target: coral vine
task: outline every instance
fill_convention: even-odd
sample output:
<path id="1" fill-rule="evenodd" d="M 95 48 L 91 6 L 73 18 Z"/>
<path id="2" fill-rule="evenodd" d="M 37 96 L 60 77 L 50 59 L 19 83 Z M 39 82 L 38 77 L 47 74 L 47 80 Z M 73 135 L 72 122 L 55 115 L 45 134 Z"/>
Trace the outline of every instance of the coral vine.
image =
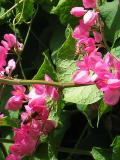
<path id="1" fill-rule="evenodd" d="M 57 89 L 54 87 L 42 85 L 34 85 L 30 91 L 29 94 L 25 94 L 25 87 L 21 86 L 12 86 L 14 87 L 14 91 L 12 91 L 13 97 L 10 98 L 7 103 L 6 108 L 6 109 L 13 110 L 17 110 L 21 108 L 25 101 L 29 104 L 25 105 L 25 110 L 21 115 L 21 122 L 22 120 L 21 127 L 18 129 L 14 129 L 14 144 L 10 146 L 10 150 L 11 154 L 5 159 L 7 160 L 11 160 L 12 158 L 13 157 L 17 159 L 22 159 L 24 156 L 32 154 L 35 150 L 37 146 L 40 142 L 39 141 L 41 135 L 48 135 L 48 134 L 52 129 L 56 127 L 56 123 L 53 121 L 49 119 L 49 115 L 50 109 L 48 105 L 47 107 L 47 98 L 50 98 L 51 101 L 57 101 L 59 97 Z M 47 75 L 45 75 L 45 80 L 48 81 L 52 81 L 50 77 Z"/>
<path id="2" fill-rule="evenodd" d="M 51 106 L 49 106 L 48 99 L 54 105 L 60 99 L 57 87 L 59 87 L 61 92 L 63 88 L 77 86 L 92 85 L 96 85 L 99 90 L 103 92 L 103 98 L 106 104 L 111 105 L 115 105 L 119 101 L 120 97 L 120 60 L 113 56 L 112 53 L 107 52 L 105 56 L 99 50 L 101 46 L 105 46 L 102 35 L 100 27 L 100 15 L 97 8 L 96 0 L 83 0 L 83 7 L 73 7 L 70 12 L 72 16 L 80 18 L 79 24 L 75 28 L 73 32 L 72 36 L 76 41 L 76 50 L 75 54 L 79 57 L 76 63 L 78 70 L 72 75 L 73 82 L 64 84 L 65 83 L 53 82 L 52 79 L 47 75 L 45 75 L 45 81 L 41 81 L 42 84 L 33 84 L 31 88 L 26 88 L 26 86 L 20 85 L 13 85 L 12 97 L 9 98 L 5 106 L 5 109 L 11 111 L 16 111 L 22 109 L 20 113 L 21 121 L 20 128 L 13 128 L 14 136 L 13 138 L 14 142 L 10 147 L 10 154 L 6 158 L 6 160 L 20 160 L 26 156 L 32 155 L 35 151 L 37 146 L 40 144 L 41 136 L 45 135 L 46 136 L 57 126 L 56 122 L 52 120 L 49 116 L 51 111 Z M 16 37 L 12 34 L 4 34 L 4 40 L 1 41 L 0 52 L 0 76 L 2 80 L 6 77 L 14 82 L 19 83 L 18 79 L 12 79 L 12 72 L 15 70 L 17 63 L 14 59 L 9 59 L 8 56 L 11 50 L 14 54 L 19 54 L 23 49 L 23 44 L 18 41 Z M 0 119 L 4 118 L 4 114 L 0 114 Z"/>
<path id="3" fill-rule="evenodd" d="M 83 54 L 83 58 L 82 59 L 77 61 L 77 65 L 78 69 L 74 74 L 73 77 L 73 81 L 77 84 L 87 84 L 91 83 L 96 84 L 97 87 L 103 92 L 104 96 L 104 101 L 109 105 L 114 105 L 119 101 L 120 97 L 120 90 L 119 92 L 120 84 L 120 60 L 115 58 L 111 53 L 107 53 L 103 58 L 102 54 L 99 51 L 99 43 L 101 47 L 102 45 L 102 34 L 100 33 L 99 20 L 98 22 L 99 17 L 99 13 L 96 10 L 96 1 L 91 1 L 83 0 L 83 4 L 86 9 L 82 7 L 73 7 L 70 13 L 74 16 L 79 17 L 83 17 L 80 19 L 80 23 L 79 25 L 75 27 L 73 34 L 73 38 L 77 40 L 76 46 L 77 54 Z M 97 28 L 99 31 L 94 30 L 91 28 Z M 94 9 L 89 9 L 89 8 L 93 8 Z"/>

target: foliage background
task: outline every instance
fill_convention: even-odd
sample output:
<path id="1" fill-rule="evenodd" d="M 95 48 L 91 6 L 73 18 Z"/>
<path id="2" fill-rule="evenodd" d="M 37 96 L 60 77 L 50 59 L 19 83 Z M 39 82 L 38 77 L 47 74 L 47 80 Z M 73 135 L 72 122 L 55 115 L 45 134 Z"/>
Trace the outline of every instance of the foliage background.
<path id="1" fill-rule="evenodd" d="M 74 54 L 75 50 L 75 42 L 71 36 L 72 30 L 78 22 L 78 20 L 70 15 L 71 8 L 75 6 L 81 6 L 83 2 L 76 0 L 24 0 L 21 4 L 20 0 L 12 1 L 0 0 L 0 38 L 1 41 L 5 33 L 15 33 L 19 40 L 23 42 L 25 46 L 21 56 L 21 61 L 24 72 L 27 79 L 43 79 L 43 75 L 47 72 L 54 80 L 66 81 L 70 81 L 70 75 L 75 71 L 75 58 Z M 36 152 L 30 157 L 25 157 L 25 160 L 29 159 L 38 160 L 38 159 L 43 160 L 83 160 L 120 160 L 120 131 L 119 127 L 120 121 L 120 109 L 118 104 L 112 108 L 104 105 L 101 99 L 102 95 L 95 88 L 87 87 L 89 88 L 70 89 L 64 90 L 64 101 L 60 103 L 61 112 L 60 121 L 57 129 L 47 138 L 43 138 L 43 141 L 38 148 Z M 103 0 L 99 1 L 100 9 L 100 13 L 105 25 L 104 33 L 109 47 L 114 55 L 120 57 L 120 25 L 119 21 L 120 17 L 120 12 L 118 0 L 110 1 Z M 10 113 L 3 108 L 10 94 L 11 87 L 6 86 L 3 96 L 0 103 L 0 111 L 8 115 L 11 119 L 19 117 L 19 113 Z M 12 120 L 10 124 L 4 122 L 4 126 L 0 126 L 0 138 L 12 138 L 12 128 L 13 126 Z M 19 78 L 23 78 L 19 64 L 14 74 Z M 19 3 L 15 8 L 6 14 L 9 9 L 18 3 Z M 0 160 L 5 160 L 2 153 L 0 150 Z M 5 143 L 4 144 L 8 151 L 9 144 Z M 74 97 L 73 91 L 78 95 Z M 91 153 L 86 151 L 92 151 Z"/>

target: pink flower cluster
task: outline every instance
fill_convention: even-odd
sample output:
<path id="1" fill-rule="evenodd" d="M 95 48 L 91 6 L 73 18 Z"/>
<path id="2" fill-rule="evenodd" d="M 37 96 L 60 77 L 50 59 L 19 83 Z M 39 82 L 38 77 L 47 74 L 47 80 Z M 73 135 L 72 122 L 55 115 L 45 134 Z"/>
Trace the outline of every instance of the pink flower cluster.
<path id="1" fill-rule="evenodd" d="M 54 103 L 58 100 L 59 96 L 57 89 L 55 87 L 43 85 L 39 85 L 35 84 L 32 88 L 28 94 L 24 94 L 26 90 L 25 87 L 19 85 L 13 86 L 14 90 L 12 91 L 12 95 L 13 95 L 8 101 L 6 105 L 6 109 L 12 110 L 15 111 L 19 109 L 20 109 L 23 105 L 25 110 L 21 115 L 21 122 L 22 120 L 21 127 L 18 129 L 14 129 L 14 144 L 10 146 L 10 150 L 11 154 L 5 159 L 8 160 L 21 160 L 24 156 L 32 154 L 35 150 L 37 146 L 40 142 L 40 136 L 43 135 L 48 135 L 48 134 L 52 129 L 56 127 L 56 123 L 52 120 L 49 119 L 49 113 L 51 109 L 47 104 L 47 99 L 48 99 Z M 52 81 L 50 77 L 47 75 L 45 75 L 45 80 L 48 81 Z M 28 104 L 24 105 L 24 102 Z"/>
<path id="2" fill-rule="evenodd" d="M 0 58 L 1 56 L 0 61 L 0 76 L 4 76 L 5 72 L 7 75 L 11 75 L 12 71 L 16 68 L 16 64 L 14 60 L 14 59 L 9 60 L 7 64 L 6 60 L 7 62 L 7 55 L 8 55 L 10 50 L 13 49 L 18 49 L 16 50 L 21 51 L 22 49 L 22 47 L 23 45 L 17 41 L 16 37 L 12 34 L 5 34 L 4 36 L 4 40 L 1 41 L 0 50 Z"/>
<path id="3" fill-rule="evenodd" d="M 77 52 L 78 54 L 82 53 L 84 55 L 82 59 L 77 61 L 77 65 L 78 69 L 74 74 L 73 77 L 73 81 L 77 84 L 96 84 L 97 87 L 103 92 L 104 96 L 104 100 L 106 104 L 110 105 L 114 105 L 119 101 L 120 97 L 120 60 L 115 58 L 111 53 L 107 53 L 103 58 L 102 55 L 98 50 L 98 47 L 101 42 L 102 45 L 102 36 L 99 31 L 94 31 L 94 27 L 95 28 L 99 29 L 99 22 L 98 24 L 99 13 L 95 10 L 96 8 L 96 0 L 83 0 L 83 4 L 85 8 L 81 7 L 73 7 L 70 13 L 74 16 L 78 17 L 82 17 L 78 26 L 74 28 L 73 34 L 73 38 L 77 40 L 76 45 Z M 90 9 L 88 11 L 88 8 L 92 8 Z"/>

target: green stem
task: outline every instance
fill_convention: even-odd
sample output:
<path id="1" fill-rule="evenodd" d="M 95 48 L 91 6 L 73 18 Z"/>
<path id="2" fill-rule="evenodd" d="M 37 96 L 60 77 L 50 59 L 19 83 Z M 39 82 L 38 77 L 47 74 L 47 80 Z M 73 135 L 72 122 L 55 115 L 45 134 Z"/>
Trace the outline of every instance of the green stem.
<path id="1" fill-rule="evenodd" d="M 83 150 L 79 149 L 75 149 L 63 147 L 61 147 L 57 149 L 59 150 L 57 151 L 62 152 L 69 153 L 82 155 L 91 156 L 92 156 L 90 151 Z"/>
<path id="2" fill-rule="evenodd" d="M 2 15 L 0 16 L 0 20 L 1 19 L 6 15 L 9 13 L 17 6 L 24 1 L 22 0 L 21 0 L 13 6 Z"/>
<path id="3" fill-rule="evenodd" d="M 73 82 L 56 82 L 41 80 L 30 80 L 16 79 L 11 78 L 11 79 L 4 78 L 0 78 L 0 83 L 6 84 L 9 85 L 27 85 L 38 84 L 42 84 L 50 86 L 54 86 L 59 88 L 63 88 L 76 87 L 85 86 L 92 85 L 94 84 L 76 84 Z"/>
<path id="4" fill-rule="evenodd" d="M 32 25 L 32 23 L 36 15 L 38 10 L 38 5 L 35 13 L 32 19 L 31 19 L 29 27 L 25 38 L 23 46 L 24 46 L 24 49 L 27 42 L 31 29 Z"/>
<path id="5" fill-rule="evenodd" d="M 25 38 L 23 46 L 24 46 L 25 49 L 25 47 L 27 42 L 30 32 L 32 24 L 32 20 L 31 20 L 27 33 Z"/>
<path id="6" fill-rule="evenodd" d="M 76 149 L 80 143 L 80 142 L 83 138 L 83 137 L 85 134 L 87 130 L 89 125 L 87 124 L 89 123 L 87 123 L 82 132 L 77 142 L 78 143 L 76 143 L 74 148 Z"/>
<path id="7" fill-rule="evenodd" d="M 21 60 L 18 54 L 18 61 L 21 71 L 21 73 L 24 79 L 26 79 L 26 78 L 22 65 Z"/>

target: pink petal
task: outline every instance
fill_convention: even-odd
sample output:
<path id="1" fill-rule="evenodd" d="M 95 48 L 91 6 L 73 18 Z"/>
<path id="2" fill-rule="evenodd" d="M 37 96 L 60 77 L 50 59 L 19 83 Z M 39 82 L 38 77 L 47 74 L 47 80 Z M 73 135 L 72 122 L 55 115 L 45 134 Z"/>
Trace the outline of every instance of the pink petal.
<path id="1" fill-rule="evenodd" d="M 20 109 L 22 107 L 23 99 L 22 101 L 21 97 L 17 96 L 13 96 L 10 98 L 9 99 L 5 107 L 6 109 L 15 111 Z"/>
<path id="2" fill-rule="evenodd" d="M 76 72 L 73 76 L 73 81 L 77 84 L 85 84 L 90 82 L 90 78 L 89 71 L 84 71 L 86 70 L 83 71 L 80 70 L 76 71 Z"/>
<path id="3" fill-rule="evenodd" d="M 73 7 L 70 12 L 71 14 L 72 15 L 78 17 L 80 17 L 84 15 L 87 11 L 88 10 L 86 10 L 82 7 Z"/>
<path id="4" fill-rule="evenodd" d="M 85 8 L 96 8 L 96 0 L 83 0 L 83 4 Z"/>
<path id="5" fill-rule="evenodd" d="M 98 13 L 94 11 L 89 10 L 84 16 L 83 18 L 84 24 L 91 26 L 95 24 L 98 17 Z"/>
<path id="6" fill-rule="evenodd" d="M 101 33 L 95 31 L 93 32 L 95 40 L 97 43 L 98 43 L 102 41 L 102 37 Z"/>
<path id="7" fill-rule="evenodd" d="M 16 37 L 12 34 L 6 34 L 5 33 L 4 38 L 7 42 L 10 48 L 14 47 L 14 46 L 16 43 Z"/>
<path id="8" fill-rule="evenodd" d="M 20 156 L 17 156 L 13 154 L 9 154 L 6 158 L 6 160 L 21 160 Z"/>
<path id="9" fill-rule="evenodd" d="M 108 90 L 104 92 L 104 99 L 105 103 L 109 105 L 113 105 L 117 104 L 120 98 L 120 91 L 118 90 Z"/>

